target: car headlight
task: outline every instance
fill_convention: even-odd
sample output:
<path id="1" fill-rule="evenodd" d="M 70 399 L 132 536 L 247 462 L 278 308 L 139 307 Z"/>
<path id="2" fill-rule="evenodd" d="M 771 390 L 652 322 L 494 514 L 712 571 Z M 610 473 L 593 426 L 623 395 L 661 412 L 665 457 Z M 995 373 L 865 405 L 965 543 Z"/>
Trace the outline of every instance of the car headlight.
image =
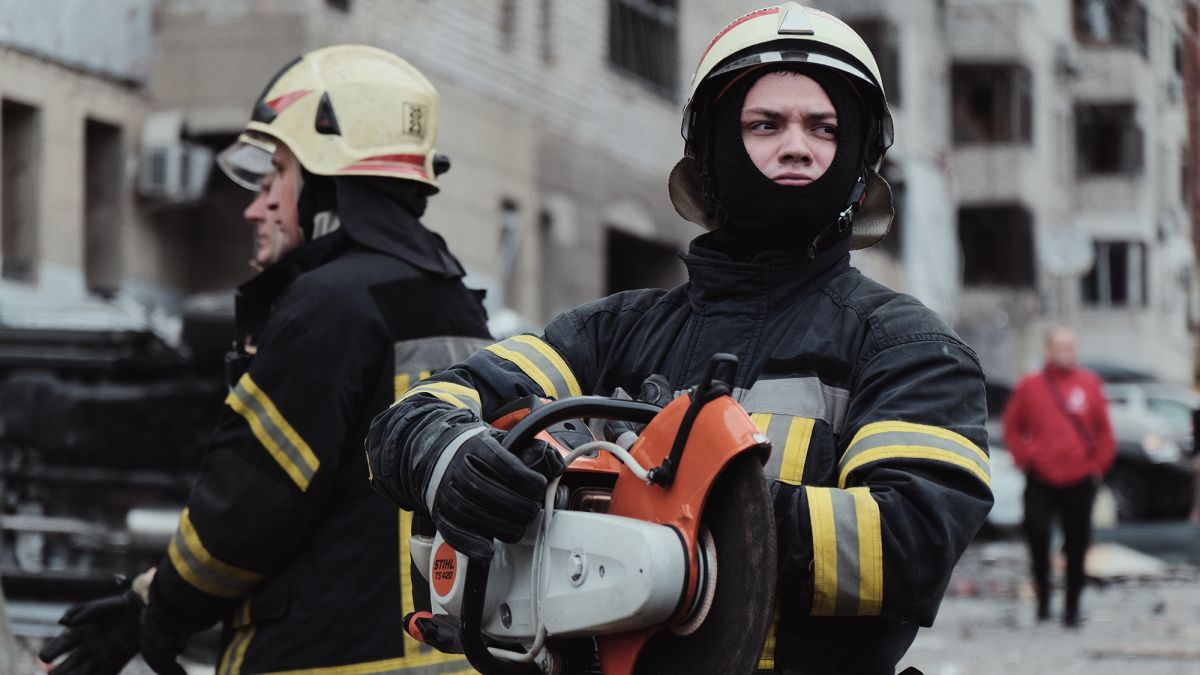
<path id="1" fill-rule="evenodd" d="M 1179 461 L 1184 456 L 1179 444 L 1168 438 L 1156 433 L 1149 433 L 1142 438 L 1142 448 L 1151 460 L 1161 463 L 1167 463 Z"/>

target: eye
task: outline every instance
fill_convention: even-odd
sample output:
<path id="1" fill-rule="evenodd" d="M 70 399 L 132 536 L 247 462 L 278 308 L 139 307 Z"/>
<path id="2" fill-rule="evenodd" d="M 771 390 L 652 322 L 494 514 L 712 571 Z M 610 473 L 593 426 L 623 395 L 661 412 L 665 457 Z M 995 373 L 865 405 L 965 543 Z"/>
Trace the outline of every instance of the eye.
<path id="1" fill-rule="evenodd" d="M 824 138 L 835 139 L 837 136 L 837 126 L 830 124 L 822 124 L 814 127 L 814 133 L 818 136 Z"/>
<path id="2" fill-rule="evenodd" d="M 761 132 L 774 130 L 776 127 L 771 121 L 765 120 L 751 120 L 744 123 L 744 127 L 746 131 L 757 132 Z"/>

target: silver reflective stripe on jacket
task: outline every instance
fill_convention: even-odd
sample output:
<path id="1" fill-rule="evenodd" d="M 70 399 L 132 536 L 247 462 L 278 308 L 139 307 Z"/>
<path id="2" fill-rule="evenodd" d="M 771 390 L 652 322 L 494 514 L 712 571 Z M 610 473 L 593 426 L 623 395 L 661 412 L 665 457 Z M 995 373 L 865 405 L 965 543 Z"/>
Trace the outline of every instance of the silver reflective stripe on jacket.
<path id="1" fill-rule="evenodd" d="M 462 336 L 433 336 L 398 342 L 394 344 L 394 357 L 396 373 L 408 373 L 413 374 L 447 368 L 460 362 L 492 342 L 488 339 Z"/>
<path id="2" fill-rule="evenodd" d="M 818 377 L 799 377 L 759 380 L 748 389 L 735 389 L 734 397 L 746 411 L 809 418 L 823 421 L 830 425 L 835 434 L 840 434 L 844 426 L 849 400 L 849 391 L 824 384 Z"/>

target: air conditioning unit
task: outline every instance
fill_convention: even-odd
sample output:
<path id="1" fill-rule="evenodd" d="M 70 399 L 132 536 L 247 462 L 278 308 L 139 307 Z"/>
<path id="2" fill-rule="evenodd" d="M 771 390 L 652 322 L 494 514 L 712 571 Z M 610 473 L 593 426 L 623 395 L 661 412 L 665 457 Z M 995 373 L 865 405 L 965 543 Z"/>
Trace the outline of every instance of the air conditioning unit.
<path id="1" fill-rule="evenodd" d="M 166 111 L 151 114 L 143 126 L 138 170 L 137 193 L 153 206 L 184 206 L 198 202 L 204 197 L 206 185 L 213 166 L 213 153 L 209 148 L 185 139 L 182 111 Z"/>

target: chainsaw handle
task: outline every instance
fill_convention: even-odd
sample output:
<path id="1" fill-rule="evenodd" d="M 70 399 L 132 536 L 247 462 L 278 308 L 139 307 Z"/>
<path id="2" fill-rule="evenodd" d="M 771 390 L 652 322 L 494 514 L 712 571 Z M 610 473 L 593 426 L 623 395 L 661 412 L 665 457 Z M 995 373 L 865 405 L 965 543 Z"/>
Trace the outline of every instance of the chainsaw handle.
<path id="1" fill-rule="evenodd" d="M 464 588 L 464 595 L 460 614 L 461 630 L 461 643 L 466 657 L 471 666 L 480 672 L 489 675 L 540 675 L 541 669 L 533 664 L 508 661 L 493 656 L 484 642 L 482 630 L 482 615 L 491 561 L 468 558 Z"/>
<path id="2" fill-rule="evenodd" d="M 572 419 L 585 417 L 620 420 L 643 424 L 649 423 L 662 409 L 652 404 L 636 401 L 621 400 L 598 396 L 580 396 L 553 401 L 535 409 L 511 428 L 504 436 L 502 443 L 505 448 L 511 450 L 522 447 L 530 443 L 539 432 L 556 423 Z"/>

